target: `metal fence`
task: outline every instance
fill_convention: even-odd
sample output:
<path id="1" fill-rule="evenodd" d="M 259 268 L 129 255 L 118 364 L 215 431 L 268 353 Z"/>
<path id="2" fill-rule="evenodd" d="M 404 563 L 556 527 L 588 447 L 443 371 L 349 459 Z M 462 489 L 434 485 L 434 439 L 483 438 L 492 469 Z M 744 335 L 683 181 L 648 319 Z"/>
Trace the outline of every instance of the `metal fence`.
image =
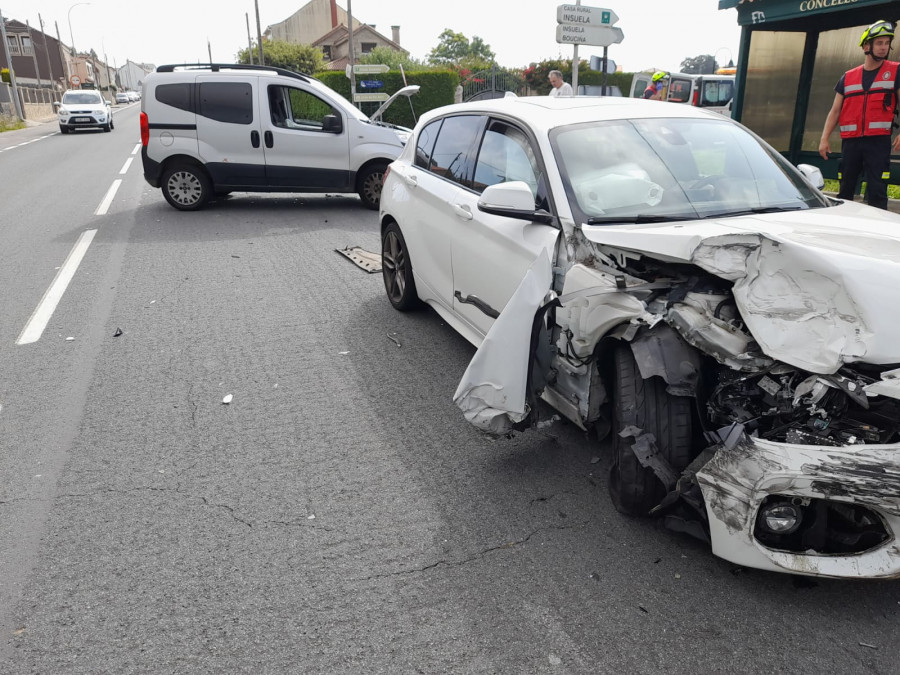
<path id="1" fill-rule="evenodd" d="M 518 95 L 527 95 L 527 85 L 521 71 L 498 68 L 494 65 L 491 69 L 471 74 L 462 84 L 463 89 L 462 100 L 469 101 L 504 97 L 506 92 L 512 92 Z"/>
<path id="2" fill-rule="evenodd" d="M 36 121 L 45 121 L 55 117 L 55 111 L 52 104 L 61 99 L 61 93 L 51 85 L 43 86 L 24 85 L 17 82 L 17 88 L 25 119 Z M 16 109 L 13 103 L 11 87 L 4 83 L 3 90 L 0 94 L 0 107 L 8 114 L 16 115 Z"/>

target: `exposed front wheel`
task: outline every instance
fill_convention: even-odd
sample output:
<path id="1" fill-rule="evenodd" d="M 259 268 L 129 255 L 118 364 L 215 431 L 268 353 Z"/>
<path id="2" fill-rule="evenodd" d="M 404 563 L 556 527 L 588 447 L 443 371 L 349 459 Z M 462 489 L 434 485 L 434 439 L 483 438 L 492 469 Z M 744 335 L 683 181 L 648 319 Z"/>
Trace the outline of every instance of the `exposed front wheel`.
<path id="1" fill-rule="evenodd" d="M 619 436 L 619 432 L 630 426 L 653 435 L 658 453 L 678 474 L 692 461 L 691 398 L 672 396 L 667 392 L 665 382 L 661 377 L 642 378 L 631 349 L 625 344 L 615 348 L 612 380 L 613 428 L 612 438 L 613 462 L 610 472 L 609 490 L 611 499 L 618 511 L 630 515 L 646 515 L 666 496 L 667 488 L 651 468 L 642 465 L 632 449 L 635 438 Z"/>
<path id="2" fill-rule="evenodd" d="M 357 181 L 358 193 L 364 205 L 368 208 L 374 210 L 378 210 L 383 185 L 384 175 L 387 165 L 385 164 L 373 164 L 364 169 L 358 177 Z"/>
<path id="3" fill-rule="evenodd" d="M 382 238 L 382 266 L 383 280 L 388 298 L 394 308 L 401 311 L 407 311 L 416 307 L 419 303 L 412 272 L 411 263 L 405 241 L 399 227 L 396 223 L 390 223 L 385 229 Z"/>
<path id="4" fill-rule="evenodd" d="M 161 187 L 166 200 L 175 208 L 181 210 L 196 210 L 202 208 L 207 202 L 211 195 L 211 189 L 210 182 L 203 170 L 195 165 L 187 164 L 181 164 L 166 170 L 162 176 Z"/>

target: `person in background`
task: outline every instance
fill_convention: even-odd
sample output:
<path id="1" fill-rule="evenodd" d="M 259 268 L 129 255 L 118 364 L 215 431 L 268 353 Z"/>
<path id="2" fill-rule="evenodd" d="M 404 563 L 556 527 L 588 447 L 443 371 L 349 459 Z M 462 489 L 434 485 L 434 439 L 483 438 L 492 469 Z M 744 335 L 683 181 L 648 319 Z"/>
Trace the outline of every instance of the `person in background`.
<path id="1" fill-rule="evenodd" d="M 552 87 L 549 93 L 549 96 L 554 97 L 574 96 L 572 86 L 564 81 L 562 74 L 559 70 L 553 70 L 549 73 L 548 78 Z"/>
<path id="2" fill-rule="evenodd" d="M 870 206 L 888 209 L 887 182 L 890 177 L 890 151 L 900 151 L 900 135 L 891 144 L 891 132 L 900 90 L 899 63 L 887 60 L 895 30 L 892 22 L 878 21 L 867 28 L 859 42 L 865 55 L 864 64 L 846 72 L 836 85 L 833 105 L 827 116 L 819 146 L 819 153 L 826 161 L 831 150 L 828 138 L 838 124 L 842 143 L 842 158 L 839 165 L 840 188 L 837 198 L 853 200 L 858 178 L 864 174 L 867 183 L 866 200 Z"/>
<path id="3" fill-rule="evenodd" d="M 652 81 L 645 90 L 643 94 L 643 99 L 654 100 L 662 100 L 663 96 L 663 91 L 669 80 L 669 74 L 664 71 L 656 71 L 652 77 Z"/>

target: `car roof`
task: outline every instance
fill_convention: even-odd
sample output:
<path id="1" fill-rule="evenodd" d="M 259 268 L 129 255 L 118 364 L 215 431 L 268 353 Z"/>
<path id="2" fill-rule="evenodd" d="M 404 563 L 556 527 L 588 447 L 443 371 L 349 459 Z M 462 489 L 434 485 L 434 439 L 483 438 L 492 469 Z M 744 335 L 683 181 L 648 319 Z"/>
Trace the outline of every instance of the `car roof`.
<path id="1" fill-rule="evenodd" d="M 587 96 L 567 97 L 531 96 L 485 100 L 450 105 L 435 109 L 422 115 L 419 124 L 424 124 L 435 118 L 450 114 L 477 113 L 510 117 L 521 120 L 537 131 L 548 131 L 556 127 L 587 122 L 642 118 L 668 118 L 727 119 L 720 114 L 681 104 L 622 97 L 595 97 Z"/>

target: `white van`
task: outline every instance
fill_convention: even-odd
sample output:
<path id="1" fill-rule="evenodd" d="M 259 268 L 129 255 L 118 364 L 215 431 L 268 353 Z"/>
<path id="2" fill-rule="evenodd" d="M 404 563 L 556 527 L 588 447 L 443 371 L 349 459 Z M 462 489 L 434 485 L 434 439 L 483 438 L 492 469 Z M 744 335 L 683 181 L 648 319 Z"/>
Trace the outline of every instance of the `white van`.
<path id="1" fill-rule="evenodd" d="M 141 122 L 143 176 L 151 186 L 161 188 L 166 200 L 178 210 L 199 210 L 211 197 L 237 191 L 266 192 L 357 192 L 367 208 L 378 209 L 384 170 L 400 153 L 411 130 L 377 121 L 388 104 L 400 95 L 411 96 L 419 86 L 404 87 L 369 118 L 338 93 L 309 76 L 263 65 L 162 65 L 143 82 Z"/>
<path id="2" fill-rule="evenodd" d="M 717 112 L 730 117 L 730 103 L 734 95 L 735 75 L 670 73 L 670 77 L 663 100 L 675 103 L 685 103 Z M 644 92 L 651 82 L 652 73 L 635 73 L 629 97 L 641 98 Z"/>

